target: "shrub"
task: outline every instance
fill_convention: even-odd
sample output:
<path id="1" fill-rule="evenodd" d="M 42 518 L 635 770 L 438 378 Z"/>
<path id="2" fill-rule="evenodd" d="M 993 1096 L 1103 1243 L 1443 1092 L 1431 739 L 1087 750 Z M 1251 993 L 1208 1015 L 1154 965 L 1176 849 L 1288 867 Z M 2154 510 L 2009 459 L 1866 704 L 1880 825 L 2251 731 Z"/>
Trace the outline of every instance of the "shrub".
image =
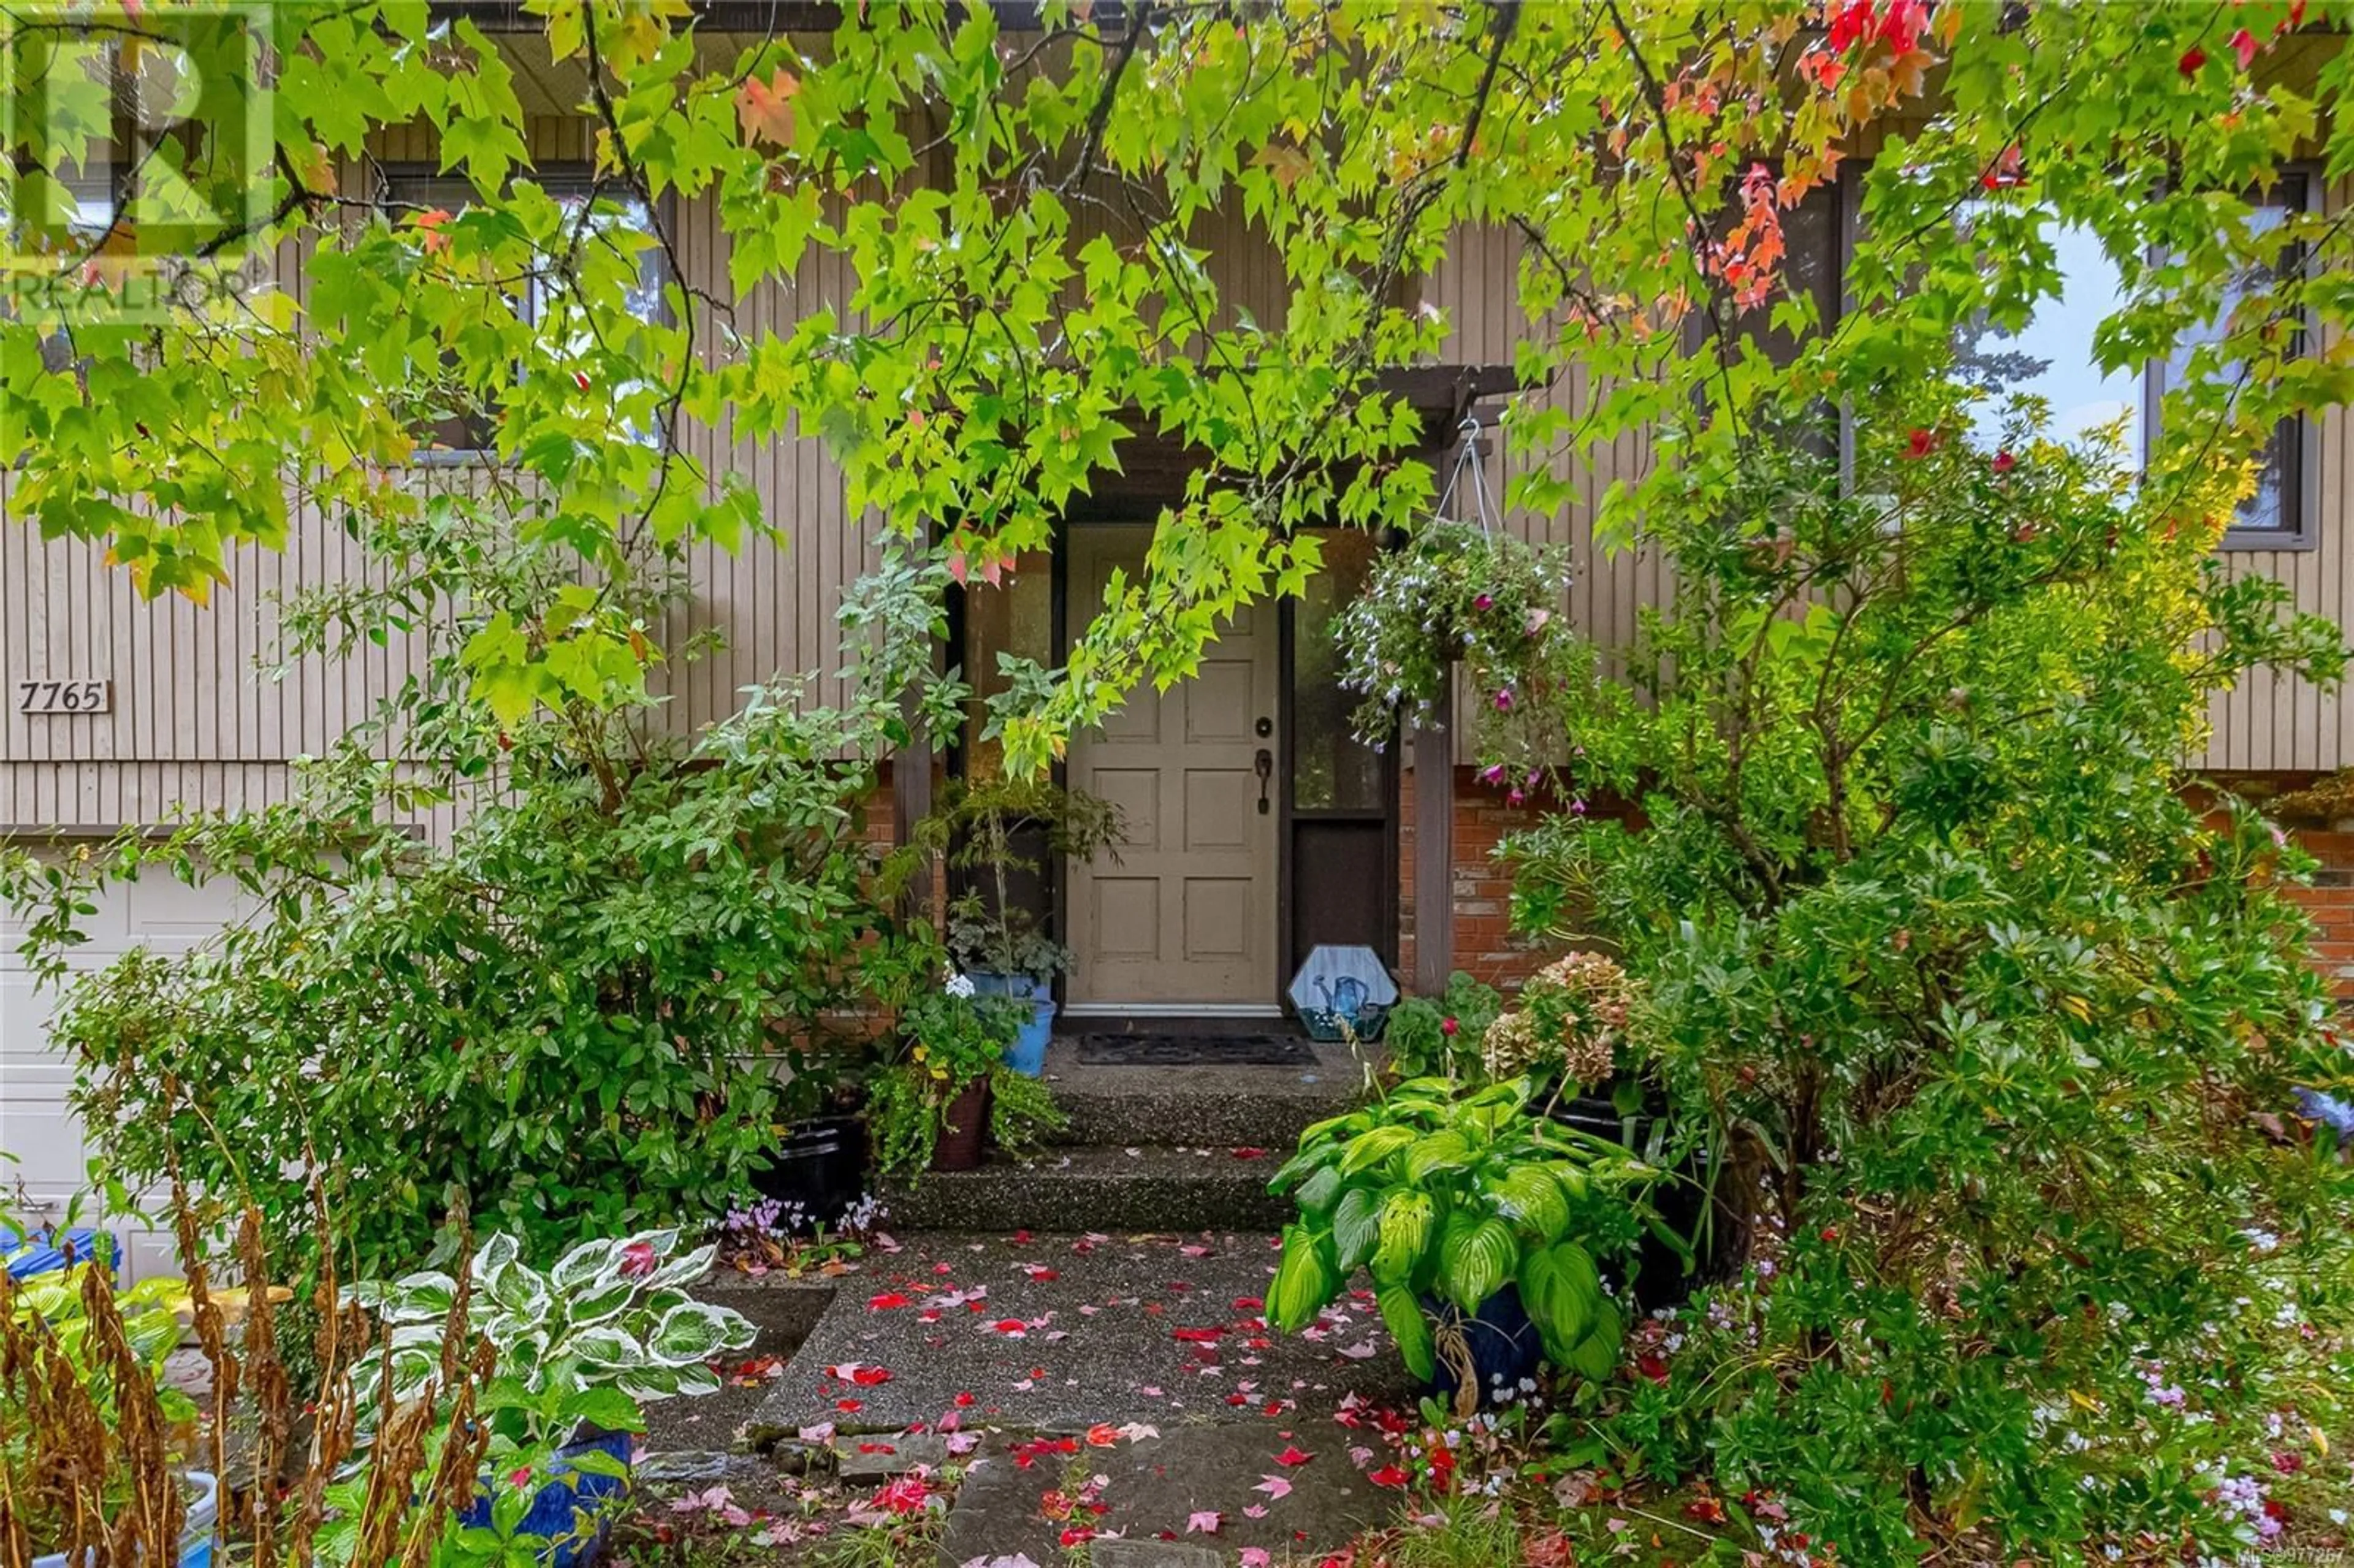
<path id="1" fill-rule="evenodd" d="M 2239 1502 L 2285 1431 L 2327 1425 L 2338 1399 L 2296 1328 L 2325 1345 L 2344 1326 L 2348 1167 L 2291 1115 L 2297 1086 L 2343 1084 L 2349 1074 L 2286 885 L 2303 861 L 2247 809 L 2189 804 L 2178 761 L 2200 743 L 2210 693 L 2259 665 L 2334 679 L 2344 658 L 2329 628 L 2281 614 L 2274 584 L 2224 574 L 2211 554 L 2231 481 L 2126 490 L 2107 450 L 2060 447 L 2014 421 L 1999 459 L 1935 428 L 1865 450 L 1855 484 L 1800 454 L 1760 448 L 1737 473 L 1691 474 L 1681 504 L 1646 520 L 1673 574 L 1672 599 L 1627 653 L 1632 685 L 1564 689 L 1545 745 L 1492 764 L 1543 771 L 1564 800 L 1609 792 L 1638 809 L 1641 828 L 1565 810 L 1512 843 L 1524 928 L 1604 935 L 1643 986 L 1628 1044 L 1719 1171 L 1724 1247 L 1738 1273 L 1675 1325 L 1681 1347 L 1610 1395 L 1599 1429 L 1629 1466 L 1665 1478 L 1711 1471 L 1721 1493 L 1774 1486 L 1798 1529 L 1847 1562 L 1902 1562 L 1963 1537 L 2009 1555 L 2234 1550 L 2279 1528 Z"/>
<path id="2" fill-rule="evenodd" d="M 132 1187 L 160 1179 L 175 1147 L 200 1189 L 253 1192 L 274 1219 L 302 1214 L 302 1171 L 327 1160 L 360 1268 L 405 1270 L 431 1248 L 436 1217 L 456 1203 L 539 1249 L 653 1224 L 715 1220 L 771 1146 L 775 1125 L 824 1097 L 833 1037 L 864 1033 L 855 1016 L 904 958 L 896 918 L 875 902 L 861 814 L 875 777 L 870 763 L 839 759 L 839 722 L 763 701 L 695 742 L 609 779 L 578 766 L 578 750 L 539 726 L 516 731 L 504 791 L 483 799 L 441 844 L 415 838 L 368 772 L 323 768 L 297 803 L 194 822 L 158 845 L 128 839 L 87 874 L 231 876 L 261 899 L 263 915 L 184 955 L 134 954 L 73 983 L 62 998 L 53 1033 L 81 1063 L 78 1097 L 111 1174 Z M 58 926 L 90 900 L 79 887 L 48 896 Z"/>

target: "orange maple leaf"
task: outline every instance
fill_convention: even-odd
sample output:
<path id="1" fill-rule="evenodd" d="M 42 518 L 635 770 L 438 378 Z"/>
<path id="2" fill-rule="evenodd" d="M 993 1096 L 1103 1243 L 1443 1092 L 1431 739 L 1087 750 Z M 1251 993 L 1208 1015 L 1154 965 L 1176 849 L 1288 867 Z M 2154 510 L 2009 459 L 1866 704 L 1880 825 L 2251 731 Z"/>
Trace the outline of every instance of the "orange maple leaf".
<path id="1" fill-rule="evenodd" d="M 799 79 L 789 70 L 780 67 L 767 83 L 756 78 L 748 79 L 739 90 L 737 107 L 740 124 L 747 137 L 784 146 L 791 144 L 795 122 L 792 102 L 800 89 Z"/>

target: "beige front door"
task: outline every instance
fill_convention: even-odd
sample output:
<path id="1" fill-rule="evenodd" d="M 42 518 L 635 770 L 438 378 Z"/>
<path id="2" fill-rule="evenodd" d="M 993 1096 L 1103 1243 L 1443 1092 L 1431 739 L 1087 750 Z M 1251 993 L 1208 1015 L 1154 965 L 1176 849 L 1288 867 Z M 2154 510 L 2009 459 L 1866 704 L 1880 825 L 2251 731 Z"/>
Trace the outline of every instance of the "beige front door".
<path id="1" fill-rule="evenodd" d="M 1066 993 L 1072 1012 L 1278 1012 L 1276 959 L 1278 779 L 1260 780 L 1259 757 L 1275 768 L 1278 641 L 1274 609 L 1263 605 L 1244 610 L 1208 650 L 1195 676 L 1160 694 L 1146 685 L 1097 729 L 1074 738 L 1069 756 L 1069 782 L 1119 807 L 1127 837 L 1116 855 L 1066 867 L 1074 967 Z M 1069 594 L 1075 628 L 1094 617 L 1111 569 L 1124 567 L 1132 581 L 1142 565 L 1150 530 L 1142 525 L 1080 524 L 1071 532 Z"/>

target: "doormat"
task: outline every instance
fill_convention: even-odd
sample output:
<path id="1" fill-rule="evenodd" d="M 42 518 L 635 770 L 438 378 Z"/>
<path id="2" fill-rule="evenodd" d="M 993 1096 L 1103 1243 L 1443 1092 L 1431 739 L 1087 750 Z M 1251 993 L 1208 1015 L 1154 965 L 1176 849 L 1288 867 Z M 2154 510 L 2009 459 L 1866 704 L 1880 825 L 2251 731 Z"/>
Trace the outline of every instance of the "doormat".
<path id="1" fill-rule="evenodd" d="M 1302 1038 L 1262 1033 L 1219 1035 L 1171 1033 L 1090 1033 L 1078 1037 L 1078 1059 L 1083 1065 L 1157 1066 L 1231 1065 L 1315 1066 L 1318 1061 L 1310 1043 Z"/>

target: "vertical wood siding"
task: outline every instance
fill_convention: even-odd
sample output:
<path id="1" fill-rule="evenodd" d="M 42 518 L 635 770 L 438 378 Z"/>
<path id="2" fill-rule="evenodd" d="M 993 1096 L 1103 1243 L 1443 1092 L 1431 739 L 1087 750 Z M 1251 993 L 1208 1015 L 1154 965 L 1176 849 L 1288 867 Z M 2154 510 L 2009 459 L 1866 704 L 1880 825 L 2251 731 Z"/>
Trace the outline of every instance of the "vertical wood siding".
<path id="1" fill-rule="evenodd" d="M 274 596 L 361 570 L 358 551 L 315 510 L 297 511 L 284 553 L 241 549 L 210 606 L 142 599 L 91 546 L 48 541 L 6 519 L 8 477 L 0 476 L 0 829 L 88 830 L 166 818 L 178 808 L 260 804 L 285 798 L 288 758 L 324 749 L 408 671 L 410 654 L 396 645 L 332 667 L 313 662 L 272 682 L 256 668 L 275 645 Z M 786 673 L 810 676 L 811 701 L 839 701 L 844 689 L 835 617 L 845 588 L 877 562 L 881 518 L 852 514 L 842 476 L 816 439 L 740 440 L 727 426 L 682 430 L 680 440 L 716 475 L 723 466 L 748 476 L 784 543 L 750 542 L 738 553 L 698 550 L 671 641 L 703 628 L 723 629 L 726 645 L 712 656 L 663 672 L 673 726 L 696 727 L 735 709 L 743 688 Z M 1513 462 L 1542 460 L 1573 484 L 1574 500 L 1550 515 L 1509 511 L 1503 524 L 1523 539 L 1564 545 L 1576 567 L 1566 612 L 1606 645 L 1631 636 L 1638 609 L 1666 594 L 1666 574 L 1654 551 L 1599 552 L 1592 537 L 1593 509 L 1614 479 L 1640 475 L 1653 459 L 1648 440 L 1632 434 L 1584 456 L 1567 450 L 1522 461 L 1492 440 L 1488 477 L 1499 491 Z M 2342 701 L 2292 680 L 2260 675 L 2214 703 L 2212 737 L 2195 763 L 2228 771 L 2325 770 L 2354 762 L 2354 720 Z M 1423 291 L 1448 322 L 1445 356 L 1458 363 L 1508 364 L 1522 326 L 1516 295 L 1521 241 L 1507 230 L 1466 230 Z M 2354 453 L 2343 409 L 2317 419 L 2313 450 L 2323 496 L 2317 549 L 2230 554 L 2230 570 L 2269 574 L 2288 584 L 2297 607 L 2344 620 L 2354 607 L 2354 500 L 2345 478 Z M 1279 258 L 1239 221 L 1197 237 L 1217 257 L 1227 321 L 1245 309 L 1270 326 L 1280 322 L 1285 292 Z M 787 331 L 798 313 L 822 302 L 845 313 L 854 281 L 840 259 L 812 254 L 790 284 L 770 281 L 736 307 L 739 331 Z M 728 258 L 712 203 L 682 201 L 671 214 L 689 284 L 726 298 Z M 16 680 L 72 677 L 111 679 L 113 711 L 95 716 L 33 716 L 16 712 Z M 584 122 L 551 118 L 532 123 L 531 150 L 541 163 L 585 160 L 591 147 Z M 426 139 L 395 132 L 376 150 L 387 162 L 430 160 Z M 1574 372 L 1544 397 L 1573 415 L 1586 407 L 1592 389 Z M 290 243 L 278 257 L 280 286 L 303 295 L 303 246 Z M 698 338 L 706 356 L 724 352 L 709 327 Z M 2350 197 L 2343 185 L 2327 194 L 2333 212 Z"/>

